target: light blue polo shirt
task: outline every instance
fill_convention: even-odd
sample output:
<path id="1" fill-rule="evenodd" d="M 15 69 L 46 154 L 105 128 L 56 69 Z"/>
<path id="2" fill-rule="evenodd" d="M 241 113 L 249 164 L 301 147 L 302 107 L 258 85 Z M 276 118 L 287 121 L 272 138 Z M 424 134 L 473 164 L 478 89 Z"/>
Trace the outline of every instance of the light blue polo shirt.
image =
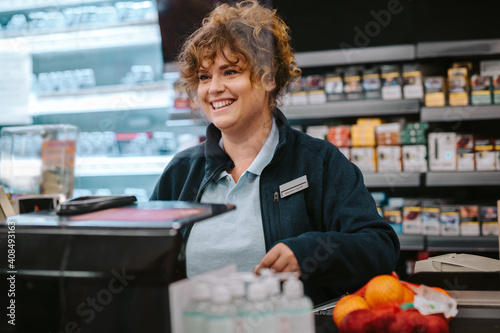
<path id="1" fill-rule="evenodd" d="M 206 188 L 201 198 L 201 203 L 209 203 L 236 204 L 236 210 L 194 224 L 188 239 L 186 249 L 186 260 L 187 276 L 190 277 L 222 267 L 236 262 L 239 271 L 252 272 L 255 265 L 259 263 L 266 253 L 260 203 L 259 183 L 262 170 L 270 163 L 279 140 L 279 134 L 274 118 L 272 127 L 268 138 L 253 162 L 242 175 L 236 184 L 231 175 L 224 171 L 212 182 Z"/>

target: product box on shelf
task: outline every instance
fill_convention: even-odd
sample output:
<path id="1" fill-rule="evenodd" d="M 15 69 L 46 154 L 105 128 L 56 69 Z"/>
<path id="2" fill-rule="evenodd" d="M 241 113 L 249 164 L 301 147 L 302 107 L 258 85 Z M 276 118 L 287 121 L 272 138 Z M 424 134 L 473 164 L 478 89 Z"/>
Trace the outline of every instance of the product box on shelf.
<path id="1" fill-rule="evenodd" d="M 410 122 L 405 125 L 404 129 L 402 129 L 400 134 L 401 138 L 401 144 L 406 145 L 420 145 L 427 144 L 427 135 L 428 123 L 424 122 Z"/>
<path id="2" fill-rule="evenodd" d="M 400 71 L 398 65 L 382 65 L 381 67 L 382 89 L 381 88 L 382 95 L 382 99 L 387 100 L 395 100 L 402 99 L 402 83 Z"/>
<path id="3" fill-rule="evenodd" d="M 479 236 L 481 233 L 479 219 L 479 207 L 476 205 L 460 205 L 460 234 L 463 236 Z"/>
<path id="4" fill-rule="evenodd" d="M 440 235 L 441 228 L 440 227 L 440 206 L 438 202 L 434 200 L 423 200 L 421 203 L 421 210 L 422 232 L 425 235 Z"/>
<path id="5" fill-rule="evenodd" d="M 439 133 L 429 133 L 428 137 L 429 141 L 428 143 L 429 151 L 429 169 L 432 171 L 456 171 L 456 132 L 441 132 Z"/>
<path id="6" fill-rule="evenodd" d="M 476 170 L 481 171 L 491 171 L 496 169 L 496 152 L 494 146 L 494 139 L 475 138 L 474 148 L 475 154 Z"/>
<path id="7" fill-rule="evenodd" d="M 500 139 L 496 139 L 495 141 L 495 145 L 496 163 L 496 170 L 500 170 Z"/>
<path id="8" fill-rule="evenodd" d="M 312 137 L 324 140 L 326 139 L 329 131 L 329 127 L 324 125 L 318 125 L 316 126 L 308 126 L 306 130 L 306 134 L 310 135 Z"/>
<path id="9" fill-rule="evenodd" d="M 446 98 L 447 88 L 445 78 L 441 76 L 433 76 L 424 78 L 425 96 L 425 105 L 428 107 L 442 107 L 446 105 Z"/>
<path id="10" fill-rule="evenodd" d="M 376 141 L 377 145 L 397 145 L 401 144 L 400 131 L 401 133 L 401 127 L 400 123 L 394 122 L 396 123 L 387 123 L 381 124 L 375 127 Z"/>
<path id="11" fill-rule="evenodd" d="M 427 163 L 427 147 L 424 145 L 403 145 L 402 148 L 402 161 L 403 171 L 408 172 L 425 172 L 428 170 Z"/>
<path id="12" fill-rule="evenodd" d="M 290 99 L 289 103 L 292 105 L 307 105 L 308 101 L 307 93 L 306 89 L 307 86 L 306 79 L 302 77 L 292 83 L 290 95 Z"/>
<path id="13" fill-rule="evenodd" d="M 366 99 L 381 99 L 381 80 L 378 67 L 367 67 L 369 68 L 364 68 L 362 76 L 362 85 L 364 89 Z"/>
<path id="14" fill-rule="evenodd" d="M 345 99 L 344 92 L 344 85 L 341 73 L 327 73 L 325 77 L 325 87 L 324 87 L 326 95 L 327 101 L 337 101 Z"/>
<path id="15" fill-rule="evenodd" d="M 377 172 L 376 161 L 376 157 L 375 148 L 371 147 L 351 147 L 351 161 L 363 172 Z"/>
<path id="16" fill-rule="evenodd" d="M 469 86 L 468 67 L 453 67 L 448 69 L 449 100 L 449 106 L 464 106 L 469 105 Z"/>
<path id="17" fill-rule="evenodd" d="M 418 64 L 404 64 L 403 67 L 403 71 L 402 75 L 403 79 L 403 95 L 405 99 L 424 99 L 424 92 L 423 88 L 422 75 L 420 70 Z"/>
<path id="18" fill-rule="evenodd" d="M 496 75 L 495 74 L 492 78 L 493 96 L 493 100 L 494 104 L 500 104 L 500 74 Z"/>
<path id="19" fill-rule="evenodd" d="M 492 104 L 492 92 L 491 77 L 487 76 L 483 76 L 476 74 L 471 77 L 471 105 L 487 105 Z"/>
<path id="20" fill-rule="evenodd" d="M 458 236 L 460 233 L 460 219 L 459 206 L 449 205 L 451 206 L 445 205 L 440 206 L 440 234 L 444 236 Z"/>
<path id="21" fill-rule="evenodd" d="M 404 234 L 422 234 L 421 208 L 419 200 L 405 200 L 402 213 L 403 213 L 403 217 L 402 228 Z"/>
<path id="22" fill-rule="evenodd" d="M 350 147 L 338 147 L 339 151 L 349 160 L 351 160 Z"/>
<path id="23" fill-rule="evenodd" d="M 498 212 L 497 207 L 493 206 L 480 206 L 480 213 L 481 231 L 483 236 L 495 235 L 497 236 L 499 235 L 499 231 Z"/>
<path id="24" fill-rule="evenodd" d="M 474 143 L 474 136 L 471 134 L 457 134 L 457 171 L 475 171 Z"/>
<path id="25" fill-rule="evenodd" d="M 398 146 L 379 146 L 376 148 L 377 154 L 377 168 L 378 172 L 402 172 L 401 153 L 401 146 L 397 145 Z"/>
<path id="26" fill-rule="evenodd" d="M 351 143 L 353 147 L 373 147 L 376 145 L 375 134 L 375 126 L 358 124 L 351 125 Z"/>
<path id="27" fill-rule="evenodd" d="M 306 77 L 306 87 L 309 104 L 323 104 L 327 101 L 325 92 L 324 87 L 324 79 L 322 75 L 310 75 Z"/>
<path id="28" fill-rule="evenodd" d="M 356 100 L 363 99 L 364 95 L 363 88 L 359 71 L 358 67 L 351 67 L 347 68 L 344 74 L 344 91 L 345 95 L 348 100 Z"/>
<path id="29" fill-rule="evenodd" d="M 388 222 L 398 235 L 403 233 L 402 226 L 402 220 L 403 222 L 401 207 L 390 206 L 387 206 L 383 207 L 383 215 L 384 219 Z"/>
<path id="30" fill-rule="evenodd" d="M 336 126 L 330 126 L 328 129 L 327 140 L 333 144 L 338 147 L 349 147 L 350 145 L 350 130 L 351 126 L 349 125 L 338 125 Z"/>

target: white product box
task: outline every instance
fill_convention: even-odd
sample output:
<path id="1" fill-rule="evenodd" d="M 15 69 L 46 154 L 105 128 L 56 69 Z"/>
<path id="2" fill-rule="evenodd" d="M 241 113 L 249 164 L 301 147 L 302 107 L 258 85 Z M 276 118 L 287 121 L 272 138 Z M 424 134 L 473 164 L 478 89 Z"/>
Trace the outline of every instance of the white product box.
<path id="1" fill-rule="evenodd" d="M 475 151 L 476 170 L 481 171 L 491 171 L 496 170 L 496 165 L 497 153 L 499 152 L 493 151 Z"/>
<path id="2" fill-rule="evenodd" d="M 479 207 L 476 205 L 464 205 L 460 207 L 460 234 L 463 236 L 479 236 L 480 234 L 479 211 Z"/>
<path id="3" fill-rule="evenodd" d="M 393 171 L 398 172 L 402 172 L 401 155 L 401 146 L 377 146 L 377 164 L 378 162 L 377 168 L 379 172 L 391 172 Z"/>
<path id="4" fill-rule="evenodd" d="M 457 154 L 457 170 L 460 171 L 474 171 L 475 169 L 475 154 L 473 153 L 461 153 Z"/>
<path id="5" fill-rule="evenodd" d="M 376 172 L 376 159 L 375 148 L 371 147 L 351 147 L 351 161 L 359 167 L 362 172 Z"/>
<path id="6" fill-rule="evenodd" d="M 440 235 L 440 210 L 439 206 L 435 205 L 431 205 L 427 206 L 422 204 L 421 214 L 422 226 L 422 233 L 425 235 Z"/>
<path id="7" fill-rule="evenodd" d="M 459 208 L 456 206 L 441 206 L 440 219 L 441 235 L 448 236 L 460 236 L 460 221 Z"/>
<path id="8" fill-rule="evenodd" d="M 427 147 L 424 145 L 416 145 L 412 146 L 402 146 L 402 159 L 403 171 L 408 172 L 425 172 L 428 170 L 427 163 Z"/>
<path id="9" fill-rule="evenodd" d="M 350 152 L 350 148 L 348 147 L 338 147 L 339 151 L 349 160 L 351 159 Z"/>
<path id="10" fill-rule="evenodd" d="M 456 171 L 456 133 L 452 132 L 442 132 L 440 133 L 429 133 L 429 144 L 429 169 L 432 171 Z"/>
<path id="11" fill-rule="evenodd" d="M 497 207 L 493 206 L 481 206 L 480 209 L 481 231 L 483 236 L 495 235 L 498 236 L 499 234 L 499 226 L 500 222 L 498 222 L 498 212 Z"/>
<path id="12" fill-rule="evenodd" d="M 402 224 L 403 234 L 421 234 L 422 230 L 421 212 L 421 208 L 417 202 L 413 204 L 403 206 L 403 220 Z"/>

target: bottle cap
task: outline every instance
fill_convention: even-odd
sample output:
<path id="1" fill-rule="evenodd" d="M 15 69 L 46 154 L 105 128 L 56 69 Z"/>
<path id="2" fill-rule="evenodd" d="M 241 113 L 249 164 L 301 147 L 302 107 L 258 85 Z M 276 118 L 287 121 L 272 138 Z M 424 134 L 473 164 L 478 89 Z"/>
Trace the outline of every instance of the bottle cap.
<path id="1" fill-rule="evenodd" d="M 304 288 L 302 283 L 299 279 L 292 278 L 285 281 L 283 286 L 284 294 L 287 298 L 294 299 L 300 298 L 304 296 Z"/>
<path id="2" fill-rule="evenodd" d="M 268 294 L 273 296 L 281 293 L 281 289 L 280 282 L 277 278 L 270 276 L 265 278 L 264 278 L 262 283 L 265 285 L 267 290 Z"/>
<path id="3" fill-rule="evenodd" d="M 225 286 L 219 285 L 213 289 L 212 294 L 212 301 L 216 304 L 226 304 L 230 302 L 231 300 L 231 294 L 229 288 Z"/>
<path id="4" fill-rule="evenodd" d="M 192 299 L 197 301 L 208 300 L 210 299 L 210 288 L 208 283 L 202 282 L 197 282 L 194 287 L 192 297 Z"/>
<path id="5" fill-rule="evenodd" d="M 254 282 L 249 285 L 248 290 L 248 299 L 252 301 L 260 301 L 264 300 L 267 296 L 266 286 L 263 283 L 259 282 Z"/>

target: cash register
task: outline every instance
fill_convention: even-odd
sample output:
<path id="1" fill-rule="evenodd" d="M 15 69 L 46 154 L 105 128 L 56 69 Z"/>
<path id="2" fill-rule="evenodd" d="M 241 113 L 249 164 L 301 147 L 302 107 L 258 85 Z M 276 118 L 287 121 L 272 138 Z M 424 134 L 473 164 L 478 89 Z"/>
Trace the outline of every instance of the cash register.
<path id="1" fill-rule="evenodd" d="M 60 216 L 53 210 L 28 213 L 9 217 L 7 222 L 0 224 L 0 252 L 3 258 L 0 267 L 0 288 L 3 294 L 12 289 L 8 298 L 1 297 L 2 320 L 0 324 L 0 332 L 171 332 L 170 320 L 168 284 L 184 277 L 182 260 L 183 246 L 182 231 L 192 224 L 235 208 L 230 205 L 201 204 L 173 201 L 143 202 L 76 215 Z M 10 262 L 4 256 L 13 248 Z"/>

